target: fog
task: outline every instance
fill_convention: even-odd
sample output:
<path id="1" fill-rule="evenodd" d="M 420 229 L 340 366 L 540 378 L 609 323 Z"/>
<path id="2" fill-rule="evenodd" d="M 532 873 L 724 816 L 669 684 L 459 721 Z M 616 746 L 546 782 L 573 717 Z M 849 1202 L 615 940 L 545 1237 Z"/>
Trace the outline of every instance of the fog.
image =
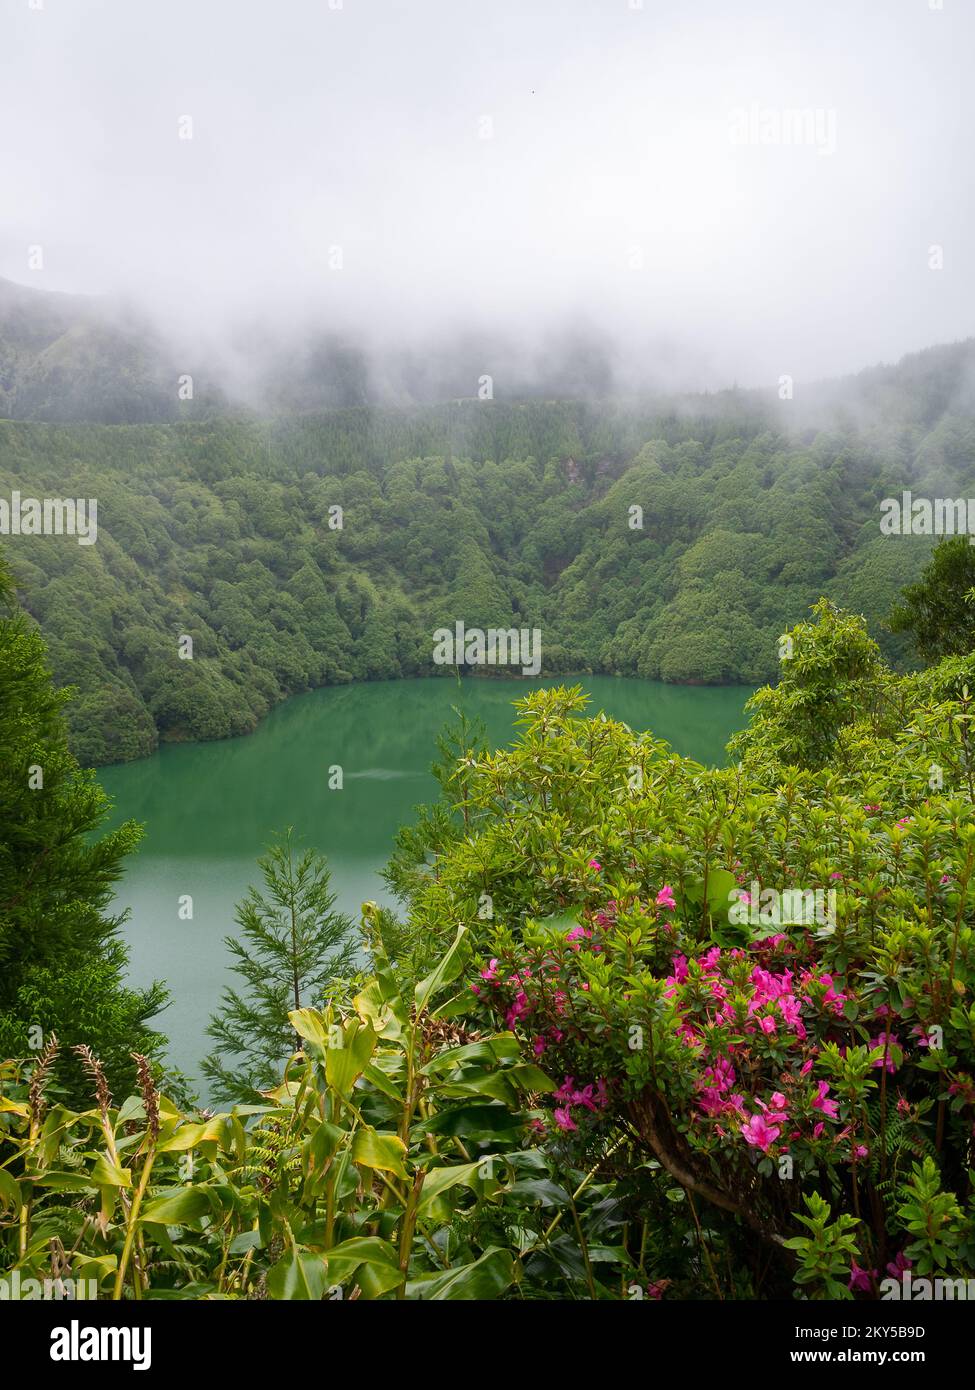
<path id="1" fill-rule="evenodd" d="M 126 314 L 150 316 L 177 343 L 220 356 L 223 370 L 244 390 L 269 352 L 285 360 L 323 335 L 338 335 L 382 363 L 375 375 L 394 396 L 412 389 L 388 355 L 409 348 L 414 363 L 461 342 L 472 372 L 506 366 L 528 379 L 570 343 L 580 391 L 647 383 L 688 390 L 827 378 L 973 333 L 973 6 L 954 0 L 934 9 L 928 0 L 710 0 L 681 4 L 630 0 L 159 0 L 3 0 L 0 9 L 0 276 L 30 287 L 99 296 Z M 599 349 L 589 376 L 586 345 Z"/>

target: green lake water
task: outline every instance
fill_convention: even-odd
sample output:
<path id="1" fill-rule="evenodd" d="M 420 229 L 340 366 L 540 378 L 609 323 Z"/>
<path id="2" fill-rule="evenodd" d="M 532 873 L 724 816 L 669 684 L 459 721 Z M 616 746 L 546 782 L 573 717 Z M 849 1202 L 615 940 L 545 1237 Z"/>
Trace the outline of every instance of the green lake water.
<path id="1" fill-rule="evenodd" d="M 396 828 L 412 819 L 412 807 L 435 797 L 438 787 L 429 772 L 437 736 L 455 706 L 484 721 L 492 744 L 502 747 L 515 737 L 513 700 L 552 681 L 429 678 L 334 687 L 294 697 L 277 707 L 252 735 L 222 742 L 165 745 L 149 759 L 100 770 L 100 779 L 115 803 L 112 824 L 129 817 L 145 824 L 145 836 L 119 887 L 117 905 L 131 910 L 126 927 L 132 980 L 141 984 L 161 977 L 169 983 L 174 1001 L 157 1021 L 170 1040 L 170 1061 L 193 1078 L 208 1047 L 204 1028 L 228 978 L 224 937 L 234 931 L 234 905 L 258 878 L 255 862 L 275 832 L 292 825 L 302 840 L 328 856 L 338 908 L 356 917 L 362 900 L 392 901 L 378 873 L 389 857 Z M 750 692 L 742 687 L 680 687 L 635 679 L 591 676 L 577 678 L 593 699 L 591 708 L 667 739 L 678 752 L 715 765 L 724 761 L 727 738 L 743 724 L 742 708 Z M 329 766 L 343 767 L 344 788 L 329 791 Z M 193 897 L 193 920 L 179 920 L 179 904 L 184 894 Z"/>

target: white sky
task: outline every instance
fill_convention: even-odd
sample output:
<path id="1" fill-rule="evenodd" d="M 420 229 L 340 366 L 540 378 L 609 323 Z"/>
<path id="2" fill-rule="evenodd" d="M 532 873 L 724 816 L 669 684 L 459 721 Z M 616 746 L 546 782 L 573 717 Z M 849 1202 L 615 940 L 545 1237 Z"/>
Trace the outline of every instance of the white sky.
<path id="1" fill-rule="evenodd" d="M 0 275 L 42 288 L 133 297 L 159 315 L 212 332 L 269 315 L 282 330 L 349 323 L 394 343 L 480 322 L 534 337 L 569 316 L 587 315 L 634 356 L 651 343 L 676 343 L 698 384 L 772 384 L 783 371 L 801 377 L 831 375 L 973 333 L 973 174 L 975 6 L 970 0 L 848 0 L 643 0 L 465 0 L 278 0 L 42 0 L 0 1 Z M 734 143 L 731 112 L 753 107 L 764 112 L 807 107 L 835 124 L 835 152 L 806 145 Z M 27 270 L 29 245 L 44 246 L 44 271 Z M 929 270 L 930 245 L 944 246 L 944 270 Z M 194 139 L 178 139 L 179 117 L 192 116 Z M 343 269 L 329 270 L 329 247 L 342 246 Z M 493 138 L 478 138 L 483 116 L 493 119 Z"/>

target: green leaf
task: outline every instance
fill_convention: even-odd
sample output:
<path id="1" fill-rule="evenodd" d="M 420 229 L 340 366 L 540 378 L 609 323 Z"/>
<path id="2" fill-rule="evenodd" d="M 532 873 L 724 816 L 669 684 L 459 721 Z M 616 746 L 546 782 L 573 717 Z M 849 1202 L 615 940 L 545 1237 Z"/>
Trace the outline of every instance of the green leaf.
<path id="1" fill-rule="evenodd" d="M 29 1178 L 32 1185 L 44 1188 L 50 1188 L 57 1191 L 91 1191 L 96 1184 L 95 1179 L 82 1172 L 74 1171 L 67 1171 L 47 1170 L 43 1175 Z"/>
<path id="2" fill-rule="evenodd" d="M 390 1243 L 378 1237 L 359 1237 L 344 1241 L 325 1252 L 328 1279 L 331 1284 L 341 1284 L 361 1269 L 357 1281 L 367 1297 L 377 1297 L 402 1283 L 403 1275 L 399 1268 L 396 1251 Z"/>
<path id="3" fill-rule="evenodd" d="M 569 1195 L 567 1191 L 549 1178 L 540 1178 L 536 1179 L 520 1179 L 505 1190 L 505 1198 L 516 1200 L 520 1198 L 527 1199 L 528 1204 L 540 1204 L 544 1206 L 568 1207 Z"/>
<path id="4" fill-rule="evenodd" d="M 408 1175 L 403 1163 L 407 1150 L 403 1142 L 394 1134 L 381 1134 L 370 1127 L 358 1128 L 354 1135 L 351 1148 L 351 1158 L 353 1162 L 374 1169 L 392 1172 L 396 1176 L 408 1181 Z"/>
<path id="5" fill-rule="evenodd" d="M 514 1261 L 510 1251 L 493 1248 L 486 1252 L 474 1263 L 408 1282 L 406 1288 L 407 1297 L 426 1301 L 491 1300 L 498 1298 L 514 1281 Z"/>
<path id="6" fill-rule="evenodd" d="M 356 1081 L 365 1069 L 375 1050 L 378 1039 L 372 1027 L 355 1017 L 348 1021 L 341 1033 L 342 1046 L 328 1046 L 325 1056 L 326 1080 L 341 1097 L 349 1097 Z"/>
<path id="7" fill-rule="evenodd" d="M 321 1255 L 299 1248 L 294 1248 L 286 1252 L 268 1272 L 266 1283 L 268 1293 L 273 1300 L 321 1301 L 328 1284 L 326 1265 Z"/>
<path id="8" fill-rule="evenodd" d="M 524 1063 L 515 1066 L 505 1071 L 504 1075 L 509 1078 L 522 1089 L 529 1092 L 550 1092 L 555 1090 L 557 1083 L 548 1078 L 546 1074 L 538 1067 L 531 1063 Z"/>
<path id="9" fill-rule="evenodd" d="M 370 1063 L 363 1071 L 364 1078 L 379 1091 L 400 1106 L 404 1103 L 404 1098 L 393 1082 L 381 1067 L 375 1063 Z"/>
<path id="10" fill-rule="evenodd" d="M 477 1139 L 500 1133 L 520 1130 L 525 1122 L 524 1117 L 500 1104 L 481 1104 L 461 1105 L 448 1108 L 428 1120 L 415 1124 L 411 1133 L 418 1134 L 428 1133 Z"/>
<path id="11" fill-rule="evenodd" d="M 429 976 L 417 984 L 415 991 L 415 1004 L 418 1015 L 424 1010 L 433 995 L 441 986 L 454 980 L 465 967 L 470 951 L 466 925 L 459 924 L 454 942 Z"/>
<path id="12" fill-rule="evenodd" d="M 184 1151 L 195 1147 L 199 1144 L 213 1141 L 222 1142 L 225 1138 L 227 1117 L 223 1115 L 216 1115 L 201 1124 L 187 1123 L 182 1125 L 166 1139 L 159 1142 L 157 1146 L 157 1152 Z"/>
<path id="13" fill-rule="evenodd" d="M 10 1208 L 14 1215 L 18 1215 L 23 1204 L 19 1184 L 7 1170 L 0 1168 L 0 1209 Z"/>
<path id="14" fill-rule="evenodd" d="M 466 1063 L 475 1062 L 489 1065 L 498 1061 L 512 1061 L 520 1057 L 520 1046 L 512 1033 L 503 1033 L 476 1042 L 450 1048 L 440 1052 L 420 1070 L 423 1074 L 432 1075 Z"/>
<path id="15" fill-rule="evenodd" d="M 417 1210 L 421 1215 L 429 1210 L 435 1201 L 453 1186 L 462 1185 L 470 1187 L 477 1178 L 483 1159 L 477 1162 L 441 1167 L 427 1170 Z"/>
<path id="16" fill-rule="evenodd" d="M 582 907 L 578 907 L 551 915 L 537 921 L 537 926 L 553 932 L 559 936 L 563 936 L 580 923 L 582 916 Z"/>
<path id="17" fill-rule="evenodd" d="M 318 1010 L 308 1007 L 290 1011 L 288 1016 L 293 1028 L 299 1036 L 312 1044 L 314 1051 L 324 1055 L 328 1046 L 328 1030 L 322 1013 Z"/>
<path id="18" fill-rule="evenodd" d="M 121 1168 L 115 1164 L 104 1154 L 99 1154 L 88 1181 L 90 1185 L 95 1185 L 99 1187 L 109 1187 L 130 1188 L 132 1184 L 130 1170 Z"/>
<path id="19" fill-rule="evenodd" d="M 210 1203 L 206 1189 L 199 1185 L 193 1186 L 187 1185 L 157 1197 L 144 1206 L 140 1214 L 140 1221 L 144 1223 L 154 1223 L 164 1225 L 182 1225 L 197 1220 L 210 1210 Z"/>
<path id="20" fill-rule="evenodd" d="M 472 1069 L 463 1072 L 456 1080 L 442 1081 L 437 1088 L 439 1096 L 456 1097 L 486 1095 L 502 1102 L 512 1109 L 516 1109 L 519 1103 L 517 1093 L 509 1080 L 506 1072 L 496 1071 L 480 1071 Z"/>

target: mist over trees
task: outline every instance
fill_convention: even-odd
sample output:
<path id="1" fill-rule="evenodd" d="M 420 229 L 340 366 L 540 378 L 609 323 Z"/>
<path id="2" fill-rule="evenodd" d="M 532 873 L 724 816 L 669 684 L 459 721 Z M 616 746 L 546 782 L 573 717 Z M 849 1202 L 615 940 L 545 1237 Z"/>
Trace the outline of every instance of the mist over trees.
<path id="1" fill-rule="evenodd" d="M 123 427 L 0 421 L 0 488 L 58 496 L 70 476 L 74 495 L 99 499 L 99 544 L 79 547 L 71 538 L 4 537 L 24 604 L 45 634 L 58 683 L 76 685 L 80 696 L 68 709 L 73 746 L 85 764 L 144 756 L 162 739 L 209 739 L 247 733 L 284 695 L 333 683 L 433 674 L 431 634 L 443 624 L 541 628 L 544 673 L 607 672 L 680 682 L 759 684 L 776 676 L 779 636 L 824 595 L 866 617 L 887 658 L 903 668 L 915 658 L 909 632 L 891 633 L 886 620 L 901 588 L 919 578 L 932 538 L 879 534 L 880 502 L 903 489 L 951 497 L 975 493 L 975 428 L 963 402 L 975 355 L 968 344 L 923 354 L 833 389 L 822 425 L 788 432 L 762 400 L 744 392 L 659 403 L 470 400 L 410 409 L 368 407 L 263 420 L 235 417 Z"/>

